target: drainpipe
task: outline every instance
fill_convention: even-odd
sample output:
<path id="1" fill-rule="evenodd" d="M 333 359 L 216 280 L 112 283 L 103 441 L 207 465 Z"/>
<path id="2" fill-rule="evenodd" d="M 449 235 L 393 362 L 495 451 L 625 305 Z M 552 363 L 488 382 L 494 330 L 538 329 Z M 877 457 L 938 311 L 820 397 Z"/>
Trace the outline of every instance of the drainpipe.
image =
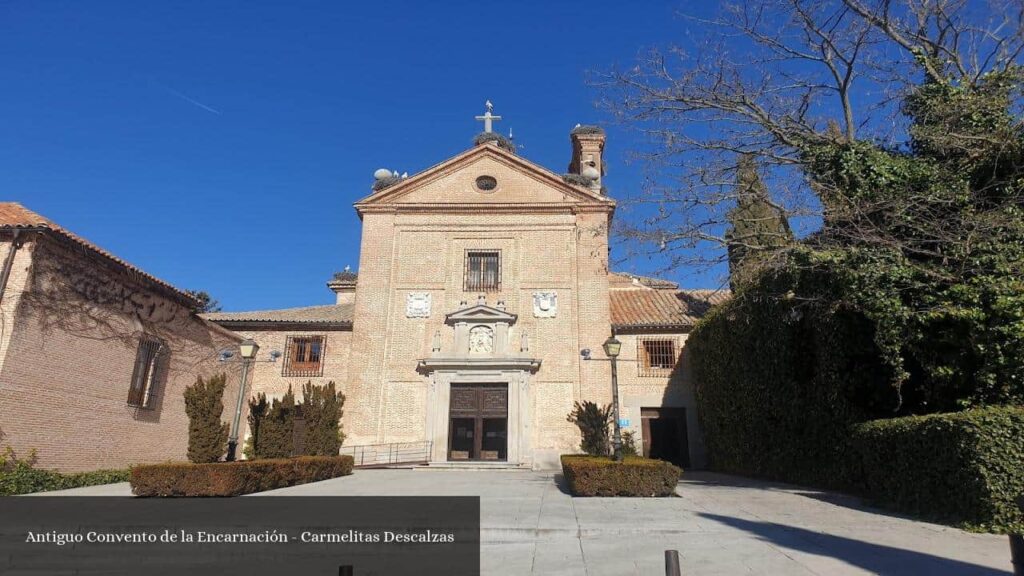
<path id="1" fill-rule="evenodd" d="M 0 302 L 2 302 L 13 265 L 15 255 L 21 244 L 19 240 L 19 236 L 22 230 L 15 228 L 13 231 L 13 235 L 11 247 L 7 254 L 3 264 L 3 268 L 0 271 Z"/>

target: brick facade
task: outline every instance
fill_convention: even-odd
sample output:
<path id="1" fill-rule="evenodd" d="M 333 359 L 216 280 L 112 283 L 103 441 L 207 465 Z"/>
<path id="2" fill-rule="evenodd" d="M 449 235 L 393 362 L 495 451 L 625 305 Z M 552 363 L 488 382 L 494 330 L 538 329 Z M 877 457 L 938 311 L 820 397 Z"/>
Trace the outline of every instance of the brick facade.
<path id="1" fill-rule="evenodd" d="M 0 308 L 3 331 L 0 340 L 0 446 L 11 446 L 20 457 L 36 450 L 39 467 L 64 471 L 80 471 L 186 459 L 188 421 L 184 409 L 183 390 L 197 378 L 227 371 L 229 386 L 225 393 L 225 422 L 230 420 L 239 377 L 234 364 L 217 362 L 218 350 L 237 347 L 240 337 L 195 315 L 190 308 L 148 281 L 97 255 L 44 234 L 30 234 L 16 254 Z M 132 408 L 127 401 L 140 338 L 145 335 L 161 339 L 169 353 L 162 374 L 156 378 L 150 408 Z M 0 243 L 0 257 L 11 251 L 12 243 L 9 237 Z"/>
<path id="2" fill-rule="evenodd" d="M 608 230 L 615 203 L 595 185 L 566 184 L 562 177 L 491 144 L 482 144 L 436 166 L 373 194 L 355 204 L 363 225 L 358 279 L 329 282 L 352 325 L 329 334 L 323 381 L 335 380 L 347 396 L 343 423 L 347 446 L 420 441 L 446 442 L 446 427 L 447 393 L 437 393 L 448 377 L 422 371 L 424 360 L 460 353 L 454 329 L 445 316 L 480 301 L 517 316 L 507 333 L 507 349 L 493 351 L 496 357 L 528 357 L 541 363 L 535 374 L 508 378 L 508 387 L 522 386 L 522 396 L 515 396 L 524 425 L 519 465 L 555 467 L 558 455 L 579 450 L 579 430 L 565 419 L 576 401 L 611 402 L 610 367 L 600 348 L 614 327 L 609 292 L 674 290 L 675 284 L 648 279 L 643 283 L 608 271 Z M 683 363 L 670 374 L 640 377 L 636 368 L 636 334 L 627 330 L 619 337 L 625 343 L 619 369 L 623 415 L 641 440 L 640 411 L 648 406 L 686 407 L 690 459 L 698 465 L 704 462 L 691 382 Z M 299 310 L 217 314 L 209 317 L 237 330 L 255 319 L 282 326 L 272 330 L 243 329 L 240 333 L 254 339 L 264 348 L 283 349 L 285 337 L 309 332 L 286 322 L 299 319 Z M 497 251 L 500 255 L 500 289 L 484 294 L 464 288 L 467 251 Z M 587 133 L 573 139 L 575 148 L 569 170 L 580 171 L 590 164 L 602 175 L 603 134 Z M 282 394 L 290 381 L 295 387 L 307 379 L 281 377 L 280 367 L 264 363 L 253 378 L 253 393 Z M 682 351 L 689 328 L 672 319 L 672 326 L 646 327 L 645 334 L 671 338 Z M 556 292 L 558 312 L 551 318 L 534 312 L 534 292 Z M 408 297 L 429 294 L 430 315 L 406 314 Z M 479 382 L 500 382 L 502 372 L 481 369 Z M 491 176 L 498 184 L 493 190 L 482 190 L 475 184 L 480 176 Z M 463 368 L 458 375 L 464 381 L 473 381 L 473 370 Z M 594 360 L 584 360 L 579 351 L 591 348 Z M 434 460 L 445 459 L 445 450 L 434 450 Z M 675 316 L 693 320 L 680 309 Z"/>

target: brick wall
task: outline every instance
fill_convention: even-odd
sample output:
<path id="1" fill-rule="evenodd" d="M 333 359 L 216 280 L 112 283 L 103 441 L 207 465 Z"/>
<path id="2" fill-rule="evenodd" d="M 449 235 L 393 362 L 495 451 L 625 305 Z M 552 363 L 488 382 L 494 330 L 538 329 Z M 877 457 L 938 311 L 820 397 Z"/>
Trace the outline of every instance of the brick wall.
<path id="1" fill-rule="evenodd" d="M 334 380 L 338 391 L 349 395 L 348 384 L 349 353 L 351 345 L 351 331 L 324 331 L 310 330 L 306 331 L 261 329 L 236 331 L 241 337 L 254 339 L 260 347 L 258 358 L 259 362 L 254 363 L 250 372 L 249 387 L 246 396 L 251 397 L 263 392 L 269 399 L 280 398 L 286 394 L 290 386 L 296 397 L 297 403 L 302 401 L 302 386 L 308 382 L 321 386 Z M 323 360 L 323 372 L 321 376 L 284 376 L 284 356 L 274 362 L 268 362 L 270 352 L 274 351 L 285 352 L 287 339 L 296 336 L 323 336 L 325 340 L 325 350 Z M 342 422 L 343 430 L 348 422 L 349 404 L 346 400 Z M 247 422 L 243 422 L 241 438 L 246 438 L 248 434 Z"/>
<path id="2" fill-rule="evenodd" d="M 35 448 L 39 466 L 69 472 L 186 459 L 188 422 L 184 409 L 183 391 L 197 376 L 228 372 L 224 420 L 229 422 L 239 379 L 235 364 L 218 364 L 217 350 L 237 346 L 237 336 L 201 320 L 186 308 L 129 279 L 125 275 L 43 238 L 26 244 L 16 257 L 15 271 L 4 295 L 2 357 L 0 368 L 0 444 L 12 446 L 21 456 Z M 139 339 L 142 334 L 158 335 L 170 349 L 168 368 L 149 411 L 126 405 Z M 85 294 L 127 293 L 127 298 L 99 304 Z"/>

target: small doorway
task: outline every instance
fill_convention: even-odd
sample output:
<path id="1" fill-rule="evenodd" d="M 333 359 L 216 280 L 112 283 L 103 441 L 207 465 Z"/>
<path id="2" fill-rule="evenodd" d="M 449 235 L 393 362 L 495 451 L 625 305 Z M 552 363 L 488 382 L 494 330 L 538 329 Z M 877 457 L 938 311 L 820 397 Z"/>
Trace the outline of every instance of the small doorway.
<path id="1" fill-rule="evenodd" d="M 684 468 L 689 467 L 690 463 L 688 444 L 686 414 L 685 408 L 641 408 L 643 443 L 643 456 L 668 461 Z"/>
<path id="2" fill-rule="evenodd" d="M 507 461 L 508 403 L 508 392 L 507 385 L 453 384 L 451 388 L 448 460 L 453 461 Z"/>

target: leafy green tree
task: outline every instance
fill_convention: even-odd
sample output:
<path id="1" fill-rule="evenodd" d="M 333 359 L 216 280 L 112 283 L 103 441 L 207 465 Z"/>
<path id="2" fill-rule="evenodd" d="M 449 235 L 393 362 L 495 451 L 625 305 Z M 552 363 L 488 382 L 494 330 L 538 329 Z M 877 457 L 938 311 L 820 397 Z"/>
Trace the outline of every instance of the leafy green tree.
<path id="1" fill-rule="evenodd" d="M 336 387 L 333 381 L 321 386 L 315 386 L 309 381 L 303 387 L 302 415 L 305 421 L 304 453 L 308 455 L 314 455 L 333 456 L 338 454 L 343 440 L 340 424 L 340 420 L 343 414 L 344 395 L 336 391 Z"/>
<path id="2" fill-rule="evenodd" d="M 189 430 L 187 456 L 190 462 L 199 463 L 216 462 L 224 455 L 229 431 L 228 424 L 221 421 L 223 409 L 223 396 L 226 385 L 226 374 L 222 373 L 204 380 L 201 376 L 197 378 L 196 382 L 185 389 L 184 393 L 186 413 L 189 419 Z"/>
<path id="3" fill-rule="evenodd" d="M 256 458 L 287 458 L 292 456 L 294 451 L 294 424 L 296 413 L 295 397 L 290 385 L 288 391 L 281 399 L 274 399 L 260 427 L 260 438 L 256 450 Z"/>
<path id="4" fill-rule="evenodd" d="M 596 403 L 589 401 L 575 402 L 573 409 L 567 417 L 567 421 L 576 424 L 582 435 L 581 448 L 584 453 L 591 455 L 608 456 L 611 451 L 609 428 L 612 423 L 612 407 L 609 405 L 602 408 Z"/>
<path id="5" fill-rule="evenodd" d="M 989 14 L 959 0 L 866 0 L 782 1 L 726 0 L 719 16 L 706 19 L 708 35 L 743 38 L 742 45 L 712 39 L 695 58 L 680 50 L 649 53 L 638 66 L 607 74 L 603 81 L 616 114 L 657 139 L 647 151 L 653 177 L 641 200 L 655 207 L 648 219 L 624 227 L 626 238 L 651 250 L 668 252 L 671 264 L 708 263 L 731 257 L 736 278 L 750 257 L 730 222 L 749 209 L 743 199 L 751 187 L 725 185 L 740 156 L 752 156 L 770 188 L 767 196 L 788 220 L 821 223 L 819 230 L 805 225 L 802 239 L 770 260 L 757 260 L 761 281 L 750 300 L 791 302 L 777 309 L 808 324 L 836 349 L 819 349 L 820 355 L 845 356 L 846 341 L 831 336 L 850 332 L 849 325 L 872 338 L 875 352 L 890 380 L 843 384 L 868 412 L 885 404 L 880 387 L 896 392 L 891 414 L 925 413 L 985 405 L 1024 403 L 1024 129 L 1019 106 L 1024 99 L 1024 23 L 1013 10 Z M 781 317 L 762 324 L 768 327 L 790 319 Z"/>

